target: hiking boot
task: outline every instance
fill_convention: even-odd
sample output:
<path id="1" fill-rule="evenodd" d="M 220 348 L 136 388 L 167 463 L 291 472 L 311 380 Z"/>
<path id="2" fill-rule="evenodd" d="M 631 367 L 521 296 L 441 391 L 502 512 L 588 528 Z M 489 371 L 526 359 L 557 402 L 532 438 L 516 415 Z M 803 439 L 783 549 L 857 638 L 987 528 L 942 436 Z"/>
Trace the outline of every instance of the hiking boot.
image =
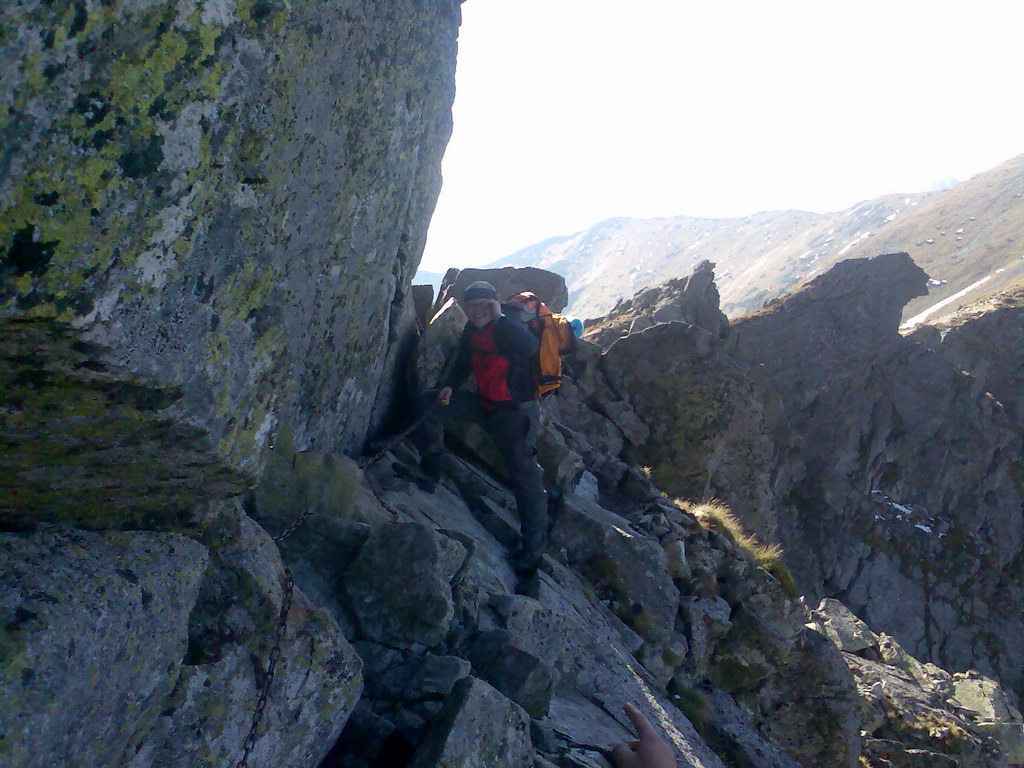
<path id="1" fill-rule="evenodd" d="M 540 583 L 539 571 L 535 570 L 518 576 L 515 590 L 516 594 L 532 598 L 533 599 L 539 599 Z"/>

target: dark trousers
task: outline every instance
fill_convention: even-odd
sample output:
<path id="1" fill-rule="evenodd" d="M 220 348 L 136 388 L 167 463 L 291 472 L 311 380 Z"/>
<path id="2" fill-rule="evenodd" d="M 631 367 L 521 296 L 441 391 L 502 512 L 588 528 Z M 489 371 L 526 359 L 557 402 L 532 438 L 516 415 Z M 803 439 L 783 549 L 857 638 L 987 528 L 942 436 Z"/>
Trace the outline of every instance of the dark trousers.
<path id="1" fill-rule="evenodd" d="M 413 435 L 413 440 L 423 455 L 442 450 L 444 425 L 456 422 L 471 422 L 479 424 L 488 434 L 502 453 L 508 469 L 520 519 L 521 545 L 512 562 L 517 574 L 529 574 L 539 567 L 547 544 L 548 516 L 542 469 L 536 460 L 536 443 L 539 430 L 539 408 L 536 400 L 517 408 L 486 409 L 475 394 L 464 390 L 455 391 L 448 406 L 436 405 L 437 389 L 422 394 L 417 404 L 419 413 L 428 413 Z"/>

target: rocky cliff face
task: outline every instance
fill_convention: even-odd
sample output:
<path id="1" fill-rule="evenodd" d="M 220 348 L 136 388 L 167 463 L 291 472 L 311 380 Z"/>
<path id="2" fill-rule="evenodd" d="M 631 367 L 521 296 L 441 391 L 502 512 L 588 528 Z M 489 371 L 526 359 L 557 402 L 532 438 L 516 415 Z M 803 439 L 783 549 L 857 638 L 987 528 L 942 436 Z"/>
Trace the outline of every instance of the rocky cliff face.
<path id="1" fill-rule="evenodd" d="M 694 325 L 658 325 L 613 343 L 601 362 L 610 368 L 618 357 L 626 358 L 614 385 L 643 422 L 654 425 L 650 434 L 633 433 L 623 453 L 652 468 L 654 481 L 675 494 L 726 500 L 761 537 L 781 544 L 801 588 L 814 596 L 838 596 L 873 626 L 894 635 L 912 654 L 958 670 L 975 665 L 1020 690 L 1021 531 L 1020 319 L 1017 296 L 1008 296 L 938 327 L 904 338 L 897 332 L 902 305 L 923 292 L 927 277 L 904 254 L 844 262 L 794 295 L 732 325 L 724 341 Z"/>
<path id="2" fill-rule="evenodd" d="M 773 480 L 781 541 L 800 580 L 814 594 L 838 595 L 873 626 L 891 633 L 913 654 L 959 670 L 971 665 L 998 676 L 1019 692 L 1024 648 L 1020 642 L 1022 511 L 1020 479 L 1021 433 L 1008 411 L 981 383 L 947 358 L 897 333 L 902 304 L 923 291 L 926 277 L 904 254 L 844 262 L 796 294 L 733 325 L 735 356 L 756 367 L 765 392 L 779 400 L 778 422 L 769 426 L 777 452 Z"/>
<path id="3" fill-rule="evenodd" d="M 341 450 L 361 444 L 388 393 L 385 387 L 413 320 L 408 291 L 440 182 L 439 161 L 449 135 L 458 2 L 126 2 L 24 3 L 4 9 L 0 32 L 0 378 L 5 398 L 0 416 L 0 595 L 0 762 L 6 765 L 234 765 L 248 744 L 252 765 L 316 765 L 331 747 L 362 692 L 361 661 L 331 616 L 295 589 L 274 543 L 240 508 L 237 496 L 259 478 L 272 443 Z M 254 710 L 270 679 L 275 687 L 253 732 Z"/>
<path id="4" fill-rule="evenodd" d="M 951 316 L 938 319 L 933 323 L 918 328 L 908 337 L 934 350 L 962 370 L 968 372 L 981 388 L 990 393 L 1003 406 L 1008 417 L 1017 428 L 1024 429 L 1024 345 L 1020 344 L 1021 330 L 1024 325 L 1024 290 L 1019 289 L 1004 293 L 969 306 Z"/>
<path id="5" fill-rule="evenodd" d="M 439 184 L 439 162 L 449 133 L 458 8 L 456 1 L 383 3 L 353 1 L 280 3 L 193 1 L 179 2 L 63 3 L 26 2 L 5 12 L 0 239 L 3 254 L 0 311 L 4 317 L 46 318 L 77 328 L 85 340 L 105 347 L 104 359 L 161 387 L 176 387 L 178 417 L 203 428 L 232 465 L 256 470 L 271 438 L 286 424 L 299 445 L 343 449 L 358 445 L 370 420 L 381 376 L 392 360 L 403 323 L 404 296 L 419 257 Z"/>

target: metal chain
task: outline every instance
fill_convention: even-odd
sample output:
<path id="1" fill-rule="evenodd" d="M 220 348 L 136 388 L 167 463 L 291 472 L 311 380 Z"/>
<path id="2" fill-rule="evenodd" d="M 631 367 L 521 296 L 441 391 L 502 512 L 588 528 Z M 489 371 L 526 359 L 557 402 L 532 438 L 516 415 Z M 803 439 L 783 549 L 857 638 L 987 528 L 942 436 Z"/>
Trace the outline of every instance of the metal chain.
<path id="1" fill-rule="evenodd" d="M 279 543 L 288 537 L 301 525 L 304 520 L 314 513 L 314 508 L 311 505 L 304 510 L 301 515 L 297 518 L 280 534 L 272 538 L 275 543 Z"/>
<path id="2" fill-rule="evenodd" d="M 372 456 L 368 459 L 357 463 L 359 470 L 365 470 L 379 461 L 390 451 L 397 447 L 400 443 L 425 421 L 435 406 L 431 406 L 424 411 L 411 425 L 398 434 Z"/>
<path id="3" fill-rule="evenodd" d="M 243 754 L 235 768 L 250 768 L 249 758 L 257 740 L 257 733 L 269 699 L 269 692 L 275 676 L 278 663 L 280 658 L 282 642 L 286 631 L 288 614 L 291 608 L 294 590 L 294 581 L 292 573 L 287 564 L 282 559 L 285 575 L 285 586 L 274 645 L 270 653 L 263 687 L 259 697 L 248 734 L 243 744 Z"/>

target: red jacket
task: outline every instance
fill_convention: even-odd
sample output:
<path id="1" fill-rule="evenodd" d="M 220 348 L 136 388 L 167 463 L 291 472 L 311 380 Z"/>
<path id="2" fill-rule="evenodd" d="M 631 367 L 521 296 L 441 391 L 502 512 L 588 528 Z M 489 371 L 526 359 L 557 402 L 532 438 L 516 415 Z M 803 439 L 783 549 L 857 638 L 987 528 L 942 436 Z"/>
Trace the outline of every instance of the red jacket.
<path id="1" fill-rule="evenodd" d="M 485 327 L 479 329 L 471 323 L 467 324 L 461 337 L 458 352 L 447 385 L 455 388 L 462 384 L 472 371 L 476 380 L 478 392 L 483 401 L 497 403 L 524 402 L 534 399 L 536 390 L 532 372 L 530 359 L 539 350 L 539 341 L 529 329 L 518 321 L 501 314 Z"/>

